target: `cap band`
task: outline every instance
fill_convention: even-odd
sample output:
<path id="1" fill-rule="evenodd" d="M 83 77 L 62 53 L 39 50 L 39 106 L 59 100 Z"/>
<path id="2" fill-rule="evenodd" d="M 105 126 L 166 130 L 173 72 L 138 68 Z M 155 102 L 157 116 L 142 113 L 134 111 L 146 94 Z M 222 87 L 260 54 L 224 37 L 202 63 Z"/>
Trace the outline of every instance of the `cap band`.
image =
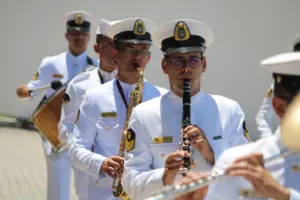
<path id="1" fill-rule="evenodd" d="M 300 42 L 296 43 L 294 46 L 294 50 L 293 48 L 294 52 L 299 52 L 300 50 Z"/>
<path id="2" fill-rule="evenodd" d="M 71 31 L 75 30 L 79 31 L 88 32 L 90 31 L 91 23 L 90 23 L 86 21 L 82 22 L 84 23 L 78 24 L 74 21 L 76 20 L 72 20 L 68 21 L 66 25 L 67 29 L 67 31 Z"/>
<path id="3" fill-rule="evenodd" d="M 274 73 L 273 72 L 273 76 L 275 80 L 274 91 L 275 96 L 279 97 L 289 102 L 293 99 L 294 96 L 299 92 L 300 88 L 300 76 L 290 75 L 285 75 Z"/>
<path id="4" fill-rule="evenodd" d="M 147 32 L 143 35 L 138 35 L 133 33 L 135 32 L 131 31 L 123 31 L 125 32 L 118 33 L 118 34 L 114 36 L 114 40 L 121 42 L 136 43 L 143 43 L 152 44 L 151 36 L 150 33 Z"/>
<path id="5" fill-rule="evenodd" d="M 174 39 L 176 38 L 172 37 L 163 40 L 161 44 L 161 50 L 166 53 L 177 52 L 199 52 L 204 52 L 206 48 L 205 44 L 205 40 L 201 36 L 195 35 L 191 35 L 187 40 L 179 41 Z"/>

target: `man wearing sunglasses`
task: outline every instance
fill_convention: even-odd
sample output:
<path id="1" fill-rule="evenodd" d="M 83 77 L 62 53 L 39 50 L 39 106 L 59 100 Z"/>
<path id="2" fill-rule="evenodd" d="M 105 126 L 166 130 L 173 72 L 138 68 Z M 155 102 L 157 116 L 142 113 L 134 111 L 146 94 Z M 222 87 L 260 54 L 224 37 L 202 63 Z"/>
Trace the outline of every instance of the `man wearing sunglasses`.
<path id="1" fill-rule="evenodd" d="M 62 106 L 61 119 L 59 125 L 60 140 L 64 143 L 71 144 L 72 136 L 74 125 L 79 107 L 87 90 L 114 79 L 117 73 L 117 66 L 114 62 L 112 54 L 113 45 L 113 41 L 107 34 L 109 28 L 119 21 L 109 21 L 101 19 L 97 29 L 96 36 L 96 43 L 94 44 L 94 48 L 95 52 L 99 54 L 99 67 L 93 69 L 77 76 L 69 83 L 64 96 L 64 102 Z M 79 200 L 88 200 L 88 193 L 87 189 L 88 183 L 88 175 L 81 171 L 74 168 L 74 179 L 76 192 L 78 196 Z"/>
<path id="2" fill-rule="evenodd" d="M 108 36 L 114 39 L 114 49 L 113 51 L 114 59 L 118 67 L 118 74 L 116 79 L 94 88 L 87 91 L 80 106 L 77 121 L 74 128 L 72 148 L 69 151 L 73 165 L 79 169 L 89 174 L 88 196 L 89 200 L 109 200 L 120 199 L 113 196 L 112 191 L 112 180 L 122 176 L 124 165 L 124 158 L 118 155 L 126 117 L 127 109 L 129 105 L 130 97 L 130 92 L 136 88 L 136 84 L 140 77 L 135 65 L 138 65 L 144 69 L 148 63 L 150 58 L 150 46 L 152 42 L 151 36 L 157 26 L 151 21 L 147 19 L 137 18 L 131 18 L 120 21 L 109 28 L 108 32 Z M 159 96 L 167 92 L 165 89 L 153 85 L 145 80 L 143 91 L 143 102 Z M 90 151 L 94 144 L 94 152 Z"/>
<path id="3" fill-rule="evenodd" d="M 194 170 L 200 170 L 209 169 L 214 163 L 222 151 L 229 147 L 249 142 L 246 136 L 246 131 L 244 113 L 237 102 L 227 98 L 217 95 L 211 95 L 204 92 L 201 88 L 201 78 L 207 67 L 207 61 L 204 55 L 205 50 L 213 41 L 213 33 L 209 27 L 195 20 L 174 20 L 164 24 L 157 29 L 154 35 L 154 41 L 157 47 L 161 49 L 164 55 L 162 62 L 162 70 L 168 76 L 171 91 L 164 95 L 146 102 L 137 106 L 133 111 L 127 133 L 134 137 L 133 141 L 127 140 L 127 143 L 133 143 L 130 148 L 126 148 L 125 165 L 122 181 L 123 187 L 132 200 L 144 199 L 154 193 L 158 192 L 167 185 L 173 183 L 183 166 L 183 158 L 191 155 L 185 151 L 179 149 L 178 145 L 181 140 L 181 134 L 190 139 L 186 141 L 183 146 L 190 144 L 195 148 L 193 157 L 194 163 L 190 166 Z M 182 130 L 182 119 L 183 105 L 182 101 L 184 79 L 189 79 L 191 96 L 191 125 Z"/>

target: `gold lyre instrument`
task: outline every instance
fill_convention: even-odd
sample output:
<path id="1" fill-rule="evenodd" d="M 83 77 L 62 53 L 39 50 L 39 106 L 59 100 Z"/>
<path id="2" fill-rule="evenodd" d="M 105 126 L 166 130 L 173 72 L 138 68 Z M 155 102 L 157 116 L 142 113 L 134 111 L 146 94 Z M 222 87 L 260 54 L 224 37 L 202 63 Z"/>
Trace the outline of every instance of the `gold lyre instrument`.
<path id="1" fill-rule="evenodd" d="M 300 93 L 293 101 L 287 110 L 282 121 L 281 126 L 281 138 L 283 142 L 287 148 L 283 150 L 279 153 L 264 160 L 265 164 L 273 161 L 287 156 L 295 152 L 300 152 L 300 139 L 299 135 L 300 125 Z M 216 182 L 226 177 L 226 171 L 223 169 L 214 169 L 207 177 L 199 179 L 197 181 L 184 185 L 171 185 L 166 188 L 158 194 L 146 199 L 147 200 L 167 200 L 176 198 L 202 188 L 214 182 Z"/>
<path id="2" fill-rule="evenodd" d="M 124 125 L 122 138 L 120 143 L 120 147 L 118 156 L 125 158 L 124 157 L 125 147 L 127 131 L 129 123 L 129 119 L 132 113 L 133 108 L 137 105 L 142 102 L 143 95 L 144 81 L 144 73 L 142 68 L 137 65 L 136 68 L 138 70 L 139 74 L 139 79 L 137 83 L 136 87 L 130 94 L 130 101 L 127 109 L 126 116 L 125 125 Z M 122 185 L 121 184 L 121 177 L 118 178 L 113 180 L 112 188 L 113 190 L 113 194 L 114 196 L 123 200 L 130 200 L 130 199 L 124 190 Z"/>

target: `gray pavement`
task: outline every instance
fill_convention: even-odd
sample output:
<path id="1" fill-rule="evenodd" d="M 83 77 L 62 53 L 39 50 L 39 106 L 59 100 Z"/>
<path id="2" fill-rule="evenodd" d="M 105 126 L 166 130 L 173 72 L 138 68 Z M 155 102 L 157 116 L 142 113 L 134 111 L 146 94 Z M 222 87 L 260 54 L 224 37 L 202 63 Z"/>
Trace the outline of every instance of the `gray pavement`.
<path id="1" fill-rule="evenodd" d="M 0 200 L 46 200 L 46 195 L 47 181 L 46 166 L 42 146 L 41 139 L 37 132 L 9 127 L 0 127 L 0 196 Z M 76 197 L 73 182 L 73 173 L 72 171 L 71 190 L 71 196 L 70 200 L 78 200 L 77 195 Z"/>

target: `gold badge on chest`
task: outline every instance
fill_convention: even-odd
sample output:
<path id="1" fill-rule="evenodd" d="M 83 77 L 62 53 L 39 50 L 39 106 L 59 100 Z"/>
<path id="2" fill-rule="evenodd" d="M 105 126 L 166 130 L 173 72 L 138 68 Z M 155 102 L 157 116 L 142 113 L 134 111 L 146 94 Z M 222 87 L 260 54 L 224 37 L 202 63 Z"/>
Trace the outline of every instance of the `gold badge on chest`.
<path id="1" fill-rule="evenodd" d="M 293 164 L 292 167 L 292 171 L 294 172 L 298 172 L 299 170 L 299 166 L 297 164 Z"/>
<path id="2" fill-rule="evenodd" d="M 171 143 L 172 141 L 172 136 L 162 136 L 160 137 L 155 137 L 153 138 L 153 142 L 154 144 L 165 143 Z"/>
<path id="3" fill-rule="evenodd" d="M 102 112 L 101 115 L 103 118 L 116 118 L 117 117 L 117 113 L 115 112 Z"/>

